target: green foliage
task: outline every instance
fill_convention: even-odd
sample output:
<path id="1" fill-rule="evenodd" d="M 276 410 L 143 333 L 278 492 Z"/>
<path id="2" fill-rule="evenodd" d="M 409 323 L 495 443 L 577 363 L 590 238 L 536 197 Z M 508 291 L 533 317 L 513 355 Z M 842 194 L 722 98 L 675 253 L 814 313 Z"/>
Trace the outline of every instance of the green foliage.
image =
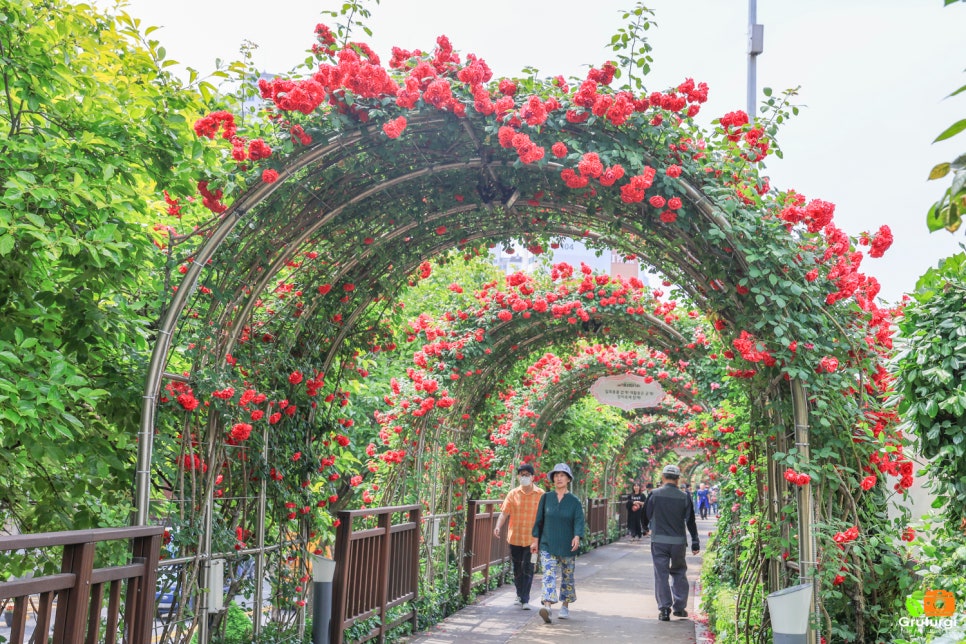
<path id="1" fill-rule="evenodd" d="M 609 46 L 616 55 L 618 68 L 615 72 L 615 77 L 619 78 L 626 72 L 627 78 L 623 84 L 628 89 L 639 92 L 645 90 L 643 77 L 649 73 L 653 59 L 651 55 L 653 48 L 648 41 L 646 33 L 652 26 L 656 27 L 657 23 L 653 21 L 654 11 L 646 7 L 642 2 L 638 2 L 634 9 L 623 13 L 622 18 L 625 24 L 612 36 Z"/>
<path id="2" fill-rule="evenodd" d="M 530 366 L 547 351 L 569 359 L 592 345 L 617 355 L 651 342 L 650 331 L 616 320 L 607 328 L 596 288 L 582 297 L 593 310 L 553 328 L 514 311 L 504 330 L 540 331 L 500 346 L 492 337 L 498 303 L 472 301 L 467 293 L 493 274 L 483 261 L 448 258 L 423 278 L 423 261 L 451 247 L 471 256 L 512 234 L 530 248 L 592 228 L 597 246 L 642 253 L 714 320 L 719 350 L 745 331 L 759 341 L 774 363 L 706 356 L 685 333 L 680 346 L 642 347 L 685 369 L 695 359 L 693 380 L 720 393 L 696 392 L 701 402 L 718 404 L 727 395 L 746 395 L 757 414 L 737 414 L 738 433 L 728 438 L 709 426 L 700 440 L 721 471 L 741 452 L 759 469 L 738 472 L 722 487 L 733 557 L 719 557 L 722 602 L 730 586 L 742 615 L 760 615 L 762 559 L 792 547 L 790 500 L 779 527 L 757 522 L 768 502 L 761 476 L 770 443 L 789 414 L 779 385 L 792 377 L 808 382 L 815 426 L 813 459 L 807 463 L 792 448 L 774 456 L 785 466 L 808 469 L 823 507 L 846 508 L 847 517 L 823 516 L 824 538 L 852 523 L 885 524 L 870 508 L 881 495 L 848 506 L 869 453 L 901 449 L 901 441 L 884 446 L 866 434 L 863 413 L 881 408 L 873 393 L 853 391 L 880 363 L 869 322 L 879 311 L 832 291 L 852 282 L 826 279 L 855 249 L 847 238 L 827 250 L 822 235 L 779 218 L 790 197 L 769 192 L 748 152 L 749 131 L 698 133 L 674 111 L 605 116 L 588 113 L 584 129 L 564 116 L 575 99 L 531 74 L 519 89 L 566 106 L 525 132 L 542 149 L 564 142 L 569 150 L 558 162 L 572 171 L 586 151 L 628 172 L 624 182 L 576 193 L 561 182 L 548 154 L 525 170 L 517 149 L 497 143 L 502 120 L 469 110 L 463 119 L 422 102 L 414 112 L 399 109 L 392 94 L 368 99 L 340 90 L 313 113 L 287 112 L 285 127 L 253 120 L 244 133 L 270 137 L 275 153 L 266 165 L 292 172 L 267 188 L 249 165 L 230 164 L 224 141 L 187 141 L 198 100 L 164 74 L 164 51 L 122 13 L 117 20 L 57 1 L 5 5 L 0 34 L 7 84 L 0 226 L 0 406 L 4 471 L 0 500 L 27 530 L 116 522 L 126 514 L 144 359 L 175 270 L 202 277 L 183 284 L 187 300 L 166 369 L 188 377 L 166 381 L 156 426 L 157 515 L 171 523 L 176 554 L 196 555 L 206 540 L 198 512 L 211 509 L 214 551 L 251 547 L 253 531 L 264 529 L 266 542 L 281 545 L 268 575 L 274 605 L 295 615 L 307 543 L 332 540 L 333 511 L 359 504 L 354 476 L 381 480 L 387 498 L 453 505 L 461 513 L 460 499 L 495 492 L 507 465 L 522 454 L 572 463 L 585 490 L 603 495 L 624 466 L 618 457 L 629 433 L 627 416 L 588 399 L 576 374 L 555 373 L 567 389 L 544 418 L 543 389 L 528 389 L 535 401 L 510 401 Z M 465 319 L 486 337 L 463 351 L 436 335 L 440 379 L 468 403 L 454 413 L 387 410 L 385 428 L 372 419 L 393 388 L 389 378 L 412 367 L 412 350 L 387 355 L 415 334 L 407 318 L 420 312 Z M 193 172 L 202 161 L 227 201 L 251 199 L 224 219 L 185 203 L 191 216 L 164 229 L 169 263 L 161 264 L 148 235 L 159 206 L 146 197 L 165 187 L 182 198 L 196 193 Z M 871 539 L 854 547 L 849 595 L 833 590 L 832 619 L 849 629 L 849 602 L 882 593 L 895 565 Z M 650 11 L 639 4 L 612 43 L 632 89 L 641 89 L 650 64 Z M 646 168 L 653 172 L 653 195 L 684 199 L 672 222 L 643 200 L 620 195 L 626 181 Z M 346 2 L 336 16 L 344 44 L 370 14 L 363 2 Z M 765 139 L 795 110 L 788 94 L 766 104 Z M 378 124 L 405 112 L 411 119 L 403 142 L 385 137 Z M 457 593 L 447 576 L 446 594 L 427 593 L 428 615 L 446 612 Z M 216 229 L 227 236 L 203 268 L 191 261 Z M 705 424 L 713 414 L 682 402 L 672 413 Z M 377 441 L 393 449 L 398 460 L 362 456 Z M 647 300 L 647 309 L 670 326 L 677 314 Z M 300 149 L 290 135 L 297 125 L 318 143 Z M 461 108 L 475 102 L 469 87 L 452 82 Z M 838 358 L 844 368 L 825 372 L 815 368 L 821 358 Z M 265 521 L 255 514 L 263 483 L 268 495 Z M 177 398 L 190 393 L 200 409 L 187 412 Z M 666 459 L 675 431 L 667 431 L 660 455 Z M 677 429 L 692 438 L 698 426 L 683 421 Z M 859 586 L 866 563 L 876 580 Z M 199 83 L 202 96 L 214 96 L 214 87 Z M 80 507 L 45 502 L 67 497 Z M 451 516 L 453 538 L 463 518 Z M 464 294 L 446 288 L 459 278 Z M 305 379 L 325 380 L 310 392 Z M 704 320 L 684 329 L 703 333 Z M 244 65 L 222 73 L 246 75 Z"/>
<path id="3" fill-rule="evenodd" d="M 560 461 L 568 463 L 575 475 L 574 490 L 587 491 L 581 496 L 597 496 L 605 493 L 602 485 L 606 464 L 610 464 L 626 439 L 628 432 L 627 421 L 619 409 L 601 404 L 592 397 L 588 396 L 582 398 L 567 409 L 564 415 L 552 429 L 552 437 L 548 438 L 544 461 L 548 466 Z"/>
<path id="4" fill-rule="evenodd" d="M 966 563 L 966 537 L 961 529 L 940 520 L 926 522 L 923 526 L 923 533 L 910 544 L 920 555 L 918 565 L 923 572 L 915 585 L 904 589 L 908 593 L 904 606 L 896 608 L 904 615 L 914 618 L 923 618 L 923 602 L 926 590 L 942 590 L 952 593 L 957 603 L 956 615 L 960 613 L 959 604 L 966 595 L 966 580 L 962 573 Z M 923 619 L 908 620 L 909 625 L 901 631 L 914 642 L 950 641 L 950 629 L 946 625 Z M 959 637 L 966 637 L 966 633 L 961 632 L 965 625 L 960 622 L 958 626 L 960 632 Z"/>
<path id="5" fill-rule="evenodd" d="M 212 639 L 212 644 L 246 644 L 252 641 L 253 625 L 252 620 L 244 610 L 236 604 L 229 603 L 221 625 Z"/>
<path id="6" fill-rule="evenodd" d="M 928 270 L 917 284 L 914 303 L 906 308 L 905 315 L 900 322 L 905 340 L 898 358 L 899 392 L 904 396 L 900 408 L 915 433 L 921 453 L 930 460 L 925 469 L 934 474 L 931 485 L 936 496 L 946 503 L 949 518 L 958 522 L 966 513 L 966 420 L 966 303 L 966 254 L 961 253 L 940 261 L 940 267 Z"/>
<path id="7" fill-rule="evenodd" d="M 0 1 L 0 58 L 4 59 L 0 112 L 0 423 L 0 505 L 24 531 L 126 524 L 144 360 L 163 291 L 156 234 L 149 229 L 156 216 L 154 195 L 159 185 L 183 182 L 190 169 L 175 161 L 191 154 L 187 115 L 201 107 L 194 95 L 181 89 L 162 68 L 163 50 L 142 47 L 133 22 L 125 16 L 115 19 L 73 2 Z"/>
<path id="8" fill-rule="evenodd" d="M 960 253 L 944 259 L 922 276 L 900 323 L 905 341 L 897 358 L 898 372 L 897 389 L 903 396 L 901 408 L 923 455 L 929 459 L 922 471 L 934 496 L 933 515 L 922 524 L 920 534 L 912 545 L 920 552 L 916 568 L 922 576 L 921 584 L 903 589 L 907 594 L 915 587 L 920 595 L 924 589 L 940 589 L 952 592 L 959 602 L 966 594 L 962 571 L 966 563 L 966 405 L 966 292 L 966 253 Z M 931 626 L 922 631 L 906 632 L 917 641 L 931 641 L 942 634 L 941 629 Z"/>
<path id="9" fill-rule="evenodd" d="M 966 213 L 966 154 L 961 154 L 955 160 L 938 164 L 931 169 L 927 180 L 937 180 L 946 177 L 952 172 L 951 186 L 945 191 L 940 199 L 930 207 L 926 219 L 927 227 L 931 233 L 944 228 L 952 233 L 958 230 Z M 935 138 L 934 143 L 952 138 L 966 130 L 966 119 L 962 119 L 948 127 Z M 947 96 L 950 98 L 966 92 L 965 84 Z M 952 4 L 956 0 L 946 0 L 946 6 Z"/>
<path id="10" fill-rule="evenodd" d="M 713 593 L 702 595 L 702 605 L 708 616 L 709 627 L 716 636 L 715 641 L 724 644 L 743 641 L 743 630 L 736 627 L 735 616 L 737 610 L 736 599 L 736 590 L 728 585 L 722 584 L 713 589 Z M 707 564 L 708 555 L 704 556 Z"/>
<path id="11" fill-rule="evenodd" d="M 765 97 L 760 108 L 759 122 L 774 143 L 774 153 L 779 159 L 783 158 L 783 153 L 777 143 L 777 136 L 779 128 L 790 118 L 799 114 L 800 107 L 792 102 L 792 99 L 798 95 L 799 91 L 798 87 L 785 90 L 776 96 L 771 88 L 766 87 L 762 90 Z"/>
<path id="12" fill-rule="evenodd" d="M 322 15 L 335 19 L 337 27 L 336 32 L 343 47 L 349 43 L 351 38 L 362 39 L 354 30 L 360 30 L 367 36 L 372 37 L 372 32 L 366 23 L 367 19 L 371 17 L 371 11 L 368 0 L 347 0 L 342 3 L 339 11 L 332 10 L 322 11 Z M 374 0 L 374 4 L 378 5 L 380 0 Z"/>
<path id="13" fill-rule="evenodd" d="M 463 607 L 465 601 L 460 591 L 460 583 L 462 572 L 455 560 L 450 562 L 448 566 L 438 569 L 432 579 L 427 580 L 425 573 L 425 560 L 421 566 L 420 585 L 419 596 L 416 603 L 419 630 L 427 629 Z"/>
<path id="14" fill-rule="evenodd" d="M 264 626 L 257 637 L 250 641 L 254 644 L 311 644 L 312 640 L 312 619 L 307 619 L 303 635 L 299 637 L 299 630 L 297 626 L 288 626 L 274 622 Z"/>

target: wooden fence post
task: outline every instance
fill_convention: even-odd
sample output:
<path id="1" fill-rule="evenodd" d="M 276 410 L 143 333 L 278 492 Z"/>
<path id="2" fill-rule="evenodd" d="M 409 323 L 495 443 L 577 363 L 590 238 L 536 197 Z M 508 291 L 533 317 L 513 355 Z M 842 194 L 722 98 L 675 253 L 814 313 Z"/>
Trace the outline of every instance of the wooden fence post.
<path id="1" fill-rule="evenodd" d="M 83 640 L 91 587 L 91 573 L 93 569 L 94 552 L 95 546 L 94 542 L 87 542 L 68 545 L 64 546 L 62 562 L 62 573 L 74 574 L 75 578 L 74 586 L 58 592 L 57 609 L 54 632 L 54 641 L 69 644 L 80 644 Z"/>
<path id="2" fill-rule="evenodd" d="M 476 521 L 475 523 L 476 506 L 472 499 L 468 499 L 466 506 L 465 534 L 463 542 L 463 555 L 461 563 L 462 573 L 460 592 L 465 600 L 469 598 L 471 592 L 472 584 L 473 552 L 472 547 L 475 537 Z"/>

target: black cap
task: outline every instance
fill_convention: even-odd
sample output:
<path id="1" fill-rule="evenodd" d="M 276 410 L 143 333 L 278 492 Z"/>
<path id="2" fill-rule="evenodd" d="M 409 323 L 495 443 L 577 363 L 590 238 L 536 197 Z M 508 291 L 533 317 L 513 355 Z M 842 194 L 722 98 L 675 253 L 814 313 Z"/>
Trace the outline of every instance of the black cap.
<path id="1" fill-rule="evenodd" d="M 535 469 L 531 464 L 527 463 L 522 463 L 517 468 L 517 473 L 527 472 L 531 475 L 535 475 Z"/>

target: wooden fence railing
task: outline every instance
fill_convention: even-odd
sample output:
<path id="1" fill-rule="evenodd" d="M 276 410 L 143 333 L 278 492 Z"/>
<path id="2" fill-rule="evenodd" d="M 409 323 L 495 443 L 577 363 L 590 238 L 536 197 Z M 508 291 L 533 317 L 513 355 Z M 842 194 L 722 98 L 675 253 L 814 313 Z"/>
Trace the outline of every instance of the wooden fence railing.
<path id="1" fill-rule="evenodd" d="M 149 644 L 151 640 L 158 563 L 163 527 L 128 527 L 20 535 L 0 536 L 0 552 L 63 549 L 61 573 L 0 583 L 0 606 L 12 599 L 15 603 L 9 642 L 22 644 L 26 635 L 29 597 L 39 595 L 33 641 L 47 641 L 47 634 L 53 625 L 52 641 L 65 644 L 80 644 L 84 642 L 105 642 L 109 644 L 122 640 L 130 644 Z M 130 564 L 94 569 L 96 544 L 112 541 L 128 541 L 131 546 Z M 125 602 L 120 599 L 126 581 Z M 107 599 L 106 613 L 103 605 L 106 593 Z"/>
<path id="2" fill-rule="evenodd" d="M 462 568 L 461 591 L 463 597 L 468 598 L 476 585 L 489 586 L 491 568 L 500 567 L 500 584 L 505 583 L 505 563 L 510 560 L 509 547 L 505 540 L 496 538 L 493 532 L 500 514 L 501 500 L 470 500 L 467 504 L 467 515 L 464 542 L 464 555 Z M 482 579 L 473 583 L 473 573 L 482 572 Z"/>
<path id="3" fill-rule="evenodd" d="M 344 630 L 358 622 L 373 617 L 379 617 L 379 624 L 359 641 L 377 638 L 383 643 L 387 632 L 409 620 L 415 632 L 417 624 L 417 615 L 414 607 L 392 620 L 388 619 L 388 609 L 416 599 L 418 595 L 420 524 L 421 505 L 408 505 L 339 512 L 340 525 L 337 530 L 334 557 L 336 563 L 332 591 L 332 615 L 330 625 L 330 642 L 342 644 Z M 377 527 L 357 528 L 357 524 L 374 518 Z M 393 515 L 407 515 L 402 522 L 393 524 Z"/>
<path id="4" fill-rule="evenodd" d="M 627 534 L 628 528 L 628 514 L 626 504 L 629 498 L 629 494 L 621 494 L 617 500 L 612 502 L 615 507 L 611 510 L 612 515 L 616 515 L 618 528 L 618 538 L 619 538 Z"/>
<path id="5" fill-rule="evenodd" d="M 586 508 L 586 519 L 585 540 L 587 544 L 595 546 L 606 543 L 608 539 L 608 522 L 609 500 L 606 498 L 588 498 Z"/>

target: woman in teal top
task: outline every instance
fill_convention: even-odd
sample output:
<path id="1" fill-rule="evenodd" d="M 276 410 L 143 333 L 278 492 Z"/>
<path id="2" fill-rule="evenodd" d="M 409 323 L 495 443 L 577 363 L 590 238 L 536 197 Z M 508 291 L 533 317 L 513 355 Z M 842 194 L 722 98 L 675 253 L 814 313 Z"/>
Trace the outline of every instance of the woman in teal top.
<path id="1" fill-rule="evenodd" d="M 576 496 L 569 492 L 569 486 L 573 479 L 572 470 L 564 463 L 558 463 L 549 474 L 555 490 L 541 496 L 532 533 L 531 553 L 540 553 L 543 575 L 543 606 L 539 613 L 546 623 L 550 623 L 552 606 L 558 599 L 558 578 L 560 586 L 559 599 L 563 602 L 559 614 L 560 619 L 569 619 L 569 604 L 576 600 L 574 577 L 576 554 L 583 536 L 585 524 L 582 504 Z"/>

